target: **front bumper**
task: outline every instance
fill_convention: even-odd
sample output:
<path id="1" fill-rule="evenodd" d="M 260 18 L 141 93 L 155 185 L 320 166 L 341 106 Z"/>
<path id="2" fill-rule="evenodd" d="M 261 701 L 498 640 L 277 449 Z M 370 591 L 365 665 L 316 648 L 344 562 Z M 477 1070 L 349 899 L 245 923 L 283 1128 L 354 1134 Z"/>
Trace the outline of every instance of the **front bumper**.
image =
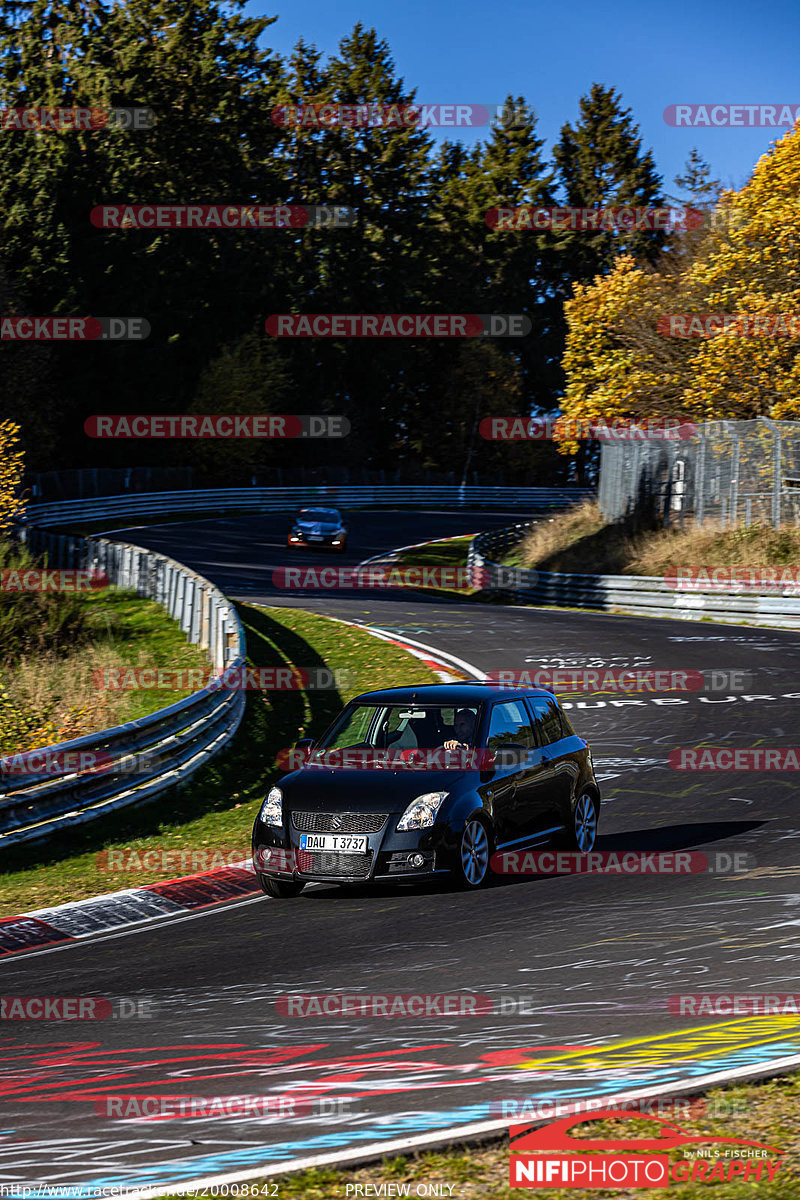
<path id="1" fill-rule="evenodd" d="M 343 853 L 332 851 L 308 851 L 300 848 L 301 831 L 296 828 L 291 814 L 287 814 L 288 829 L 280 830 L 257 822 L 253 842 L 254 859 L 259 873 L 277 878 L 300 880 L 310 882 L 360 883 L 401 879 L 418 880 L 448 873 L 457 845 L 447 824 L 436 824 L 428 829 L 397 832 L 396 827 L 402 813 L 389 814 L 380 831 L 365 834 L 367 841 L 366 853 Z M 347 832 L 359 833 L 357 828 Z"/>

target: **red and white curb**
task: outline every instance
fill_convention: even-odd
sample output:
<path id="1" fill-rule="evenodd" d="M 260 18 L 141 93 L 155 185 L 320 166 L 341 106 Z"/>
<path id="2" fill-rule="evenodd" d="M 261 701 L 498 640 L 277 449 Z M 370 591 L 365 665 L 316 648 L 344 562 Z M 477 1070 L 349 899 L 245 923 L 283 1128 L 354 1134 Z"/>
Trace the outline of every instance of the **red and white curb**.
<path id="1" fill-rule="evenodd" d="M 14 917 L 0 919 L 0 963 L 16 954 L 75 943 L 95 935 L 215 906 L 261 892 L 249 859 L 240 867 L 230 867 L 145 885 L 25 913 Z"/>
<path id="2" fill-rule="evenodd" d="M 482 681 L 486 679 L 486 673 L 465 660 L 422 642 L 405 637 L 399 637 L 390 631 L 337 617 L 331 617 L 326 615 L 328 619 L 359 630 L 386 642 L 396 645 L 421 661 L 444 682 Z"/>

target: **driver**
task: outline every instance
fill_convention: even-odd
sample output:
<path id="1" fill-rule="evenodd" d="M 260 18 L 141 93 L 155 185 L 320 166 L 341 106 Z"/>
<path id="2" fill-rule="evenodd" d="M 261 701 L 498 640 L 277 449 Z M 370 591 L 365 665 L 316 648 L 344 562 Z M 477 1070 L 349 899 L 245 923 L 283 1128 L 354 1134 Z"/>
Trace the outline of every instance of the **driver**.
<path id="1" fill-rule="evenodd" d="M 454 723 L 455 738 L 444 740 L 443 747 L 448 750 L 469 749 L 474 734 L 476 715 L 472 710 L 464 708 L 456 712 Z"/>

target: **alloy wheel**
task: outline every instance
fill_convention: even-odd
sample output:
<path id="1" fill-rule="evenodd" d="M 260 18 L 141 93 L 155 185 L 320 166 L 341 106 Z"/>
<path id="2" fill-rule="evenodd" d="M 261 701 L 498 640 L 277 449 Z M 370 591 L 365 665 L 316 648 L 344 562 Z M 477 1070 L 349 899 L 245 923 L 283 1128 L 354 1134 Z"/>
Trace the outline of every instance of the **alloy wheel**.
<path id="1" fill-rule="evenodd" d="M 594 846 L 597 830 L 597 817 L 594 802 L 588 794 L 584 793 L 578 800 L 575 811 L 574 820 L 575 841 L 579 850 L 584 853 L 590 851 Z"/>
<path id="2" fill-rule="evenodd" d="M 469 885 L 475 887 L 482 882 L 487 873 L 489 860 L 489 840 L 485 827 L 481 821 L 474 819 L 468 822 L 463 832 L 461 844 L 461 864 L 464 877 Z"/>

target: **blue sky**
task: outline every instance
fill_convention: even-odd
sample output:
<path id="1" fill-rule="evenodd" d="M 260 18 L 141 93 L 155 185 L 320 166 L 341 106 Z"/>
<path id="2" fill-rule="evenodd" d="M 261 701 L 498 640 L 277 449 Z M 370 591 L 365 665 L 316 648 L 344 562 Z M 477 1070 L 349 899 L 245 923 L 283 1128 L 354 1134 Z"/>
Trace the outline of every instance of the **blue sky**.
<path id="1" fill-rule="evenodd" d="M 632 0 L 575 0 L 563 5 L 535 0 L 494 0 L 490 6 L 474 0 L 334 0 L 307 0 L 289 5 L 283 0 L 250 0 L 247 13 L 279 17 L 263 40 L 284 55 L 301 36 L 329 55 L 357 21 L 373 27 L 390 45 L 397 73 L 417 89 L 418 101 L 432 103 L 500 103 L 507 93 L 522 93 L 539 115 L 539 132 L 550 148 L 565 120 L 577 120 L 579 99 L 595 81 L 617 88 L 639 125 L 645 147 L 651 147 L 667 193 L 673 190 L 673 176 L 682 171 L 690 149 L 695 144 L 726 186 L 742 187 L 758 158 L 783 131 L 766 128 L 675 129 L 666 125 L 662 110 L 675 103 L 800 105 L 800 81 L 797 67 L 800 38 L 800 0 L 773 0 L 765 8 L 745 0 L 645 3 Z M 484 135 L 477 128 L 457 134 L 467 143 Z M 456 135 L 433 129 L 434 138 Z"/>

